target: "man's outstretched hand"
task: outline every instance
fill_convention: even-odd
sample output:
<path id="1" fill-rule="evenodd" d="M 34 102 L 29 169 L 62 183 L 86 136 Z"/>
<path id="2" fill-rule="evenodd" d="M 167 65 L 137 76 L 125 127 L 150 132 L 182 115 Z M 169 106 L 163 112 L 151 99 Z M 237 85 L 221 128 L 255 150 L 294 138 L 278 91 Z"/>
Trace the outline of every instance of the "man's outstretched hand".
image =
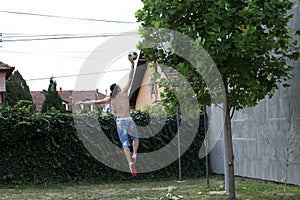
<path id="1" fill-rule="evenodd" d="M 134 65 L 134 61 L 132 57 L 128 57 L 128 59 L 131 63 L 133 67 Z"/>
<path id="2" fill-rule="evenodd" d="M 75 105 L 79 105 L 83 103 L 83 101 L 79 101 L 75 103 Z"/>

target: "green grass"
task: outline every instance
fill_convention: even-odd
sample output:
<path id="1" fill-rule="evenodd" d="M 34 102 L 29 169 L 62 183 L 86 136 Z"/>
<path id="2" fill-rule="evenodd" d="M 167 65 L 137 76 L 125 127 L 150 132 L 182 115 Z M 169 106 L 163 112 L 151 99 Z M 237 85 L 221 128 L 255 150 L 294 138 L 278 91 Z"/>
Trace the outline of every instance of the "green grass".
<path id="1" fill-rule="evenodd" d="M 107 182 L 99 184 L 79 183 L 57 184 L 33 186 L 21 186 L 15 187 L 1 186 L 0 193 L 0 199 L 15 200 L 34 199 L 32 200 L 41 199 L 57 200 L 66 199 L 77 199 L 75 200 L 92 199 L 122 200 L 129 199 L 158 199 L 166 196 L 169 187 L 173 188 L 171 192 L 182 196 L 186 199 L 227 199 L 227 194 L 223 195 L 217 194 L 213 195 L 208 192 L 211 191 L 224 191 L 224 185 L 223 176 L 213 176 L 210 180 L 210 187 L 207 189 L 206 179 L 188 179 L 181 182 L 174 180 L 137 180 L 133 178 L 129 181 Z M 283 199 L 283 184 L 270 183 L 261 181 L 237 178 L 236 181 L 236 193 L 238 199 Z M 300 186 L 291 186 L 289 185 L 287 189 L 288 199 L 300 199 Z"/>

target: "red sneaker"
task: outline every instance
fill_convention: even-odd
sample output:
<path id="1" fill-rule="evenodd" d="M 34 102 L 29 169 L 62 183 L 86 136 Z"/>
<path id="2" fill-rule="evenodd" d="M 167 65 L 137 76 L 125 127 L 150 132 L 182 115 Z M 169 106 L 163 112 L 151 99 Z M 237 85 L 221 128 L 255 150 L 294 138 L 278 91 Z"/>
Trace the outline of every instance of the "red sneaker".
<path id="1" fill-rule="evenodd" d="M 133 162 L 130 162 L 130 163 L 129 167 L 131 172 L 133 176 L 137 176 L 137 172 L 135 166 Z"/>

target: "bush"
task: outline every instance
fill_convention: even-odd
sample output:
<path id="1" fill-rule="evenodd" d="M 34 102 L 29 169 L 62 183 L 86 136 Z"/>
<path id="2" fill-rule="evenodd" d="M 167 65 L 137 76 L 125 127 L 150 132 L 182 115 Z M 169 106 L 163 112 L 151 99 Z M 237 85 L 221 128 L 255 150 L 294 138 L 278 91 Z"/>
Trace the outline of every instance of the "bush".
<path id="1" fill-rule="evenodd" d="M 1 108 L 0 113 L 0 184 L 14 184 L 37 183 L 60 182 L 85 180 L 94 181 L 129 179 L 132 177 L 128 173 L 120 172 L 110 168 L 101 163 L 97 160 L 88 152 L 79 138 L 74 125 L 73 116 L 54 112 L 37 115 L 22 104 L 11 107 Z M 198 152 L 202 143 L 203 137 L 203 131 L 200 126 L 197 136 L 188 150 L 182 157 L 182 175 L 188 177 L 193 176 L 201 176 L 205 171 L 205 164 L 198 159 Z M 150 152 L 165 145 L 177 132 L 175 116 L 169 116 L 166 120 L 166 124 L 160 132 L 155 136 L 141 140 L 140 152 Z M 99 116 L 99 124 L 109 139 L 113 141 L 116 145 L 120 145 L 116 131 L 115 120 L 113 116 Z M 153 172 L 144 174 L 140 174 L 137 178 L 142 178 L 177 177 L 178 171 L 178 164 L 175 162 L 170 165 L 160 170 Z M 133 119 L 142 125 L 149 124 L 150 115 L 146 113 L 139 112 L 133 114 Z"/>

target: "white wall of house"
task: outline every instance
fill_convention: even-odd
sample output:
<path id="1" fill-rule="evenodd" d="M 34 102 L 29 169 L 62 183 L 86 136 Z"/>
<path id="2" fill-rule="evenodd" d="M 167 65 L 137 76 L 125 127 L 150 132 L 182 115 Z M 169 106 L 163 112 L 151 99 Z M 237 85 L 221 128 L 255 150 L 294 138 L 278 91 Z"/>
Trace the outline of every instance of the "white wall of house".
<path id="1" fill-rule="evenodd" d="M 0 92 L 5 92 L 6 90 L 6 82 L 5 84 L 6 80 L 6 72 L 0 72 Z"/>
<path id="2" fill-rule="evenodd" d="M 284 162 L 280 155 L 286 152 L 284 134 L 288 135 L 288 120 L 292 118 L 290 133 L 295 136 L 297 145 L 290 159 L 290 164 L 288 168 L 288 175 L 287 179 L 289 183 L 296 184 L 300 184 L 300 95 L 300 61 L 292 63 L 295 67 L 294 74 L 294 78 L 289 88 L 280 88 L 271 99 L 267 98 L 259 102 L 257 106 L 250 109 L 246 109 L 236 112 L 232 120 L 233 139 L 235 162 L 235 174 L 239 176 L 255 178 L 281 182 L 285 175 L 283 166 Z M 222 134 L 210 154 L 211 170 L 216 173 L 224 173 L 224 164 L 223 160 L 224 154 Z M 300 0 L 298 1 L 292 11 L 296 15 L 290 24 L 291 27 L 300 27 Z M 210 108 L 208 113 L 210 120 L 218 120 L 214 118 L 214 108 Z"/>
<path id="3" fill-rule="evenodd" d="M 4 103 L 6 87 L 6 72 L 0 72 L 0 104 L 3 103 Z"/>

